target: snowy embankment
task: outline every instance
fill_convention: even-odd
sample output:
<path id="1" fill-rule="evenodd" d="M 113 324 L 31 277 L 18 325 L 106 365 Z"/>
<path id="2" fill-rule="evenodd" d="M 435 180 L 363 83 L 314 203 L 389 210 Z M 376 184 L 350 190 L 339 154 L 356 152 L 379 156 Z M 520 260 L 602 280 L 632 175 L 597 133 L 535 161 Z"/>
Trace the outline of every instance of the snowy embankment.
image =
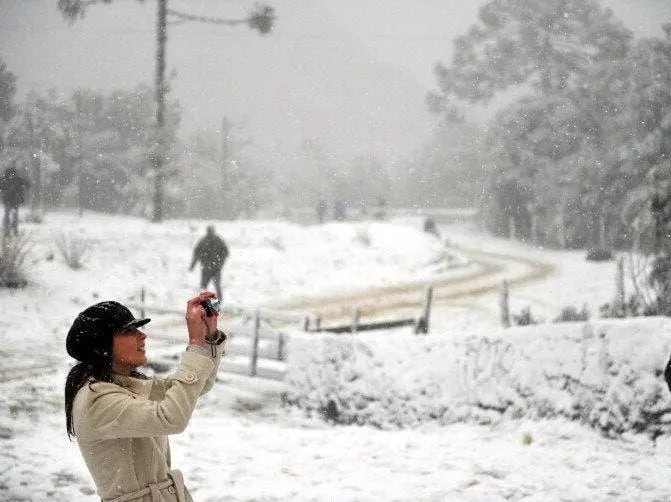
<path id="1" fill-rule="evenodd" d="M 493 424 L 508 418 L 563 418 L 579 421 L 612 436 L 630 432 L 644 432 L 653 438 L 671 431 L 671 400 L 662 375 L 671 344 L 671 320 L 663 318 L 536 325 L 499 331 L 489 336 L 481 334 L 464 337 L 443 337 L 438 333 L 427 337 L 378 335 L 313 336 L 297 334 L 291 337 L 286 402 L 340 424 L 364 424 L 384 428 L 409 427 L 432 421 L 442 424 L 461 422 Z"/>

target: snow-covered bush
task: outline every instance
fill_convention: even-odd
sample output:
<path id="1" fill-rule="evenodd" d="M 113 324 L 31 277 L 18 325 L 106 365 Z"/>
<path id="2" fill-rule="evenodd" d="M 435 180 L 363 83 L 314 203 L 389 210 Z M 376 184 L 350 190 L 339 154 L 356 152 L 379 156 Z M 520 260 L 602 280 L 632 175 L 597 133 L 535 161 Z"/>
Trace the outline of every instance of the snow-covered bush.
<path id="1" fill-rule="evenodd" d="M 610 250 L 602 248 L 591 248 L 587 250 L 586 259 L 588 261 L 611 261 L 613 258 L 613 254 Z"/>
<path id="2" fill-rule="evenodd" d="M 514 325 L 519 326 L 526 326 L 534 324 L 538 324 L 540 321 L 533 315 L 529 306 L 525 306 L 518 314 L 513 313 L 511 316 L 513 320 Z"/>
<path id="3" fill-rule="evenodd" d="M 82 268 L 84 264 L 84 259 L 91 249 L 91 242 L 73 235 L 61 234 L 55 240 L 55 245 L 68 267 L 74 270 L 77 270 Z"/>
<path id="4" fill-rule="evenodd" d="M 0 287 L 16 288 L 25 287 L 28 283 L 28 275 L 31 264 L 28 260 L 30 253 L 34 246 L 34 240 L 27 234 L 21 233 L 15 237 L 5 237 L 0 246 Z"/>
<path id="5" fill-rule="evenodd" d="M 564 417 L 582 422 L 612 437 L 627 432 L 644 432 L 654 437 L 671 432 L 671 396 L 661 375 L 671 347 L 671 320 L 664 318 L 567 323 L 555 325 L 549 333 L 542 325 L 508 329 L 492 336 L 474 335 L 463 338 L 450 338 L 436 334 L 425 337 L 393 335 L 294 335 L 290 343 L 286 403 L 339 424 L 367 424 L 382 428 L 409 427 L 428 421 L 444 424 L 465 421 L 488 424 L 507 419 Z M 653 337 L 650 333 L 664 333 Z"/>
<path id="6" fill-rule="evenodd" d="M 570 305 L 563 308 L 558 316 L 554 320 L 554 322 L 570 322 L 585 321 L 589 320 L 589 314 L 586 303 L 581 310 L 578 310 L 577 307 Z"/>

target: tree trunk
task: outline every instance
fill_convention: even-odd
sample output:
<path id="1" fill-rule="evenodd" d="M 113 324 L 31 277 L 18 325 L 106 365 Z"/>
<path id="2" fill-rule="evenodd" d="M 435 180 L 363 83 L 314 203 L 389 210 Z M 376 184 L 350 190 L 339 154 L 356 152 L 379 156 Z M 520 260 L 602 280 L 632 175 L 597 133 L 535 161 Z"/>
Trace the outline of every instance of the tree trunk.
<path id="1" fill-rule="evenodd" d="M 77 159 L 78 171 L 78 215 L 81 217 L 84 213 L 84 206 L 85 202 L 84 197 L 84 170 L 82 161 L 81 156 Z"/>
<path id="2" fill-rule="evenodd" d="M 532 243 L 534 246 L 538 246 L 538 216 L 535 212 L 531 214 L 531 239 Z"/>
<path id="3" fill-rule="evenodd" d="M 31 159 L 34 183 L 34 188 L 31 201 L 31 215 L 34 222 L 40 222 L 42 218 L 42 205 L 43 207 L 42 198 L 42 177 L 41 152 L 34 150 Z"/>
<path id="4" fill-rule="evenodd" d="M 509 296 L 509 286 L 507 280 L 504 279 L 502 282 L 500 292 L 500 303 L 501 325 L 502 327 L 506 328 L 510 327 L 511 323 L 510 315 Z"/>
<path id="5" fill-rule="evenodd" d="M 515 220 L 513 216 L 508 217 L 508 235 L 510 240 L 515 240 L 516 238 L 516 229 Z"/>
<path id="6" fill-rule="evenodd" d="M 563 200 L 560 207 L 560 211 L 558 217 L 558 236 L 559 244 L 561 249 L 566 249 L 566 236 L 565 219 L 566 205 Z"/>

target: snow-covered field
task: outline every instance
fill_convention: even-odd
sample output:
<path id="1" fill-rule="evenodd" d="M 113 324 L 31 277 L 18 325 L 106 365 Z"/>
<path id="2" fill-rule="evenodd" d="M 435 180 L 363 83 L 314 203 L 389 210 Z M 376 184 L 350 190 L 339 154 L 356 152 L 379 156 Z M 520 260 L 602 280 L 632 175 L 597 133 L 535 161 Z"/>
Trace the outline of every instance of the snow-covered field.
<path id="1" fill-rule="evenodd" d="M 493 293 L 482 297 L 435 304 L 429 335 L 418 337 L 405 328 L 387 332 L 332 336 L 294 334 L 290 340 L 286 382 L 274 382 L 221 373 L 218 386 L 202 400 L 186 432 L 172 439 L 173 458 L 198 501 L 341 501 L 668 500 L 671 494 L 671 451 L 665 410 L 671 405 L 659 373 L 671 346 L 671 322 L 656 319 L 541 325 L 506 330 L 498 329 L 497 296 Z M 76 446 L 66 438 L 62 405 L 62 385 L 70 363 L 63 349 L 64 336 L 75 315 L 87 305 L 107 298 L 137 304 L 142 287 L 147 291 L 147 305 L 181 311 L 187 297 L 198 290 L 198 275 L 187 271 L 192 247 L 208 222 L 172 220 L 158 225 L 134 218 L 50 213 L 42 225 L 24 225 L 34 243 L 30 286 L 20 290 L 0 289 L 0 369 L 5 376 L 24 366 L 49 366 L 28 378 L 0 383 L 0 499 L 10 501 L 97 501 L 94 488 Z M 274 304 L 293 298 L 352 292 L 369 287 L 415 281 L 453 272 L 435 268 L 435 258 L 446 252 L 444 242 L 422 233 L 420 220 L 406 219 L 389 222 L 348 222 L 309 227 L 283 221 L 214 222 L 233 253 L 224 273 L 225 302 L 252 307 Z M 475 248 L 535 258 L 556 265 L 556 275 L 511 291 L 513 310 L 529 305 L 537 316 L 551 320 L 563 306 L 588 304 L 593 312 L 614 295 L 614 263 L 587 263 L 583 253 L 535 250 L 516 243 L 487 238 L 462 227 L 443 227 L 443 236 L 449 239 L 453 265 L 466 263 L 459 249 Z M 62 238 L 89 243 L 90 248 L 81 270 L 67 268 L 54 243 Z M 149 313 L 154 320 L 147 331 L 169 330 L 170 337 L 179 338 L 183 331 L 173 328 L 179 317 Z M 336 420 L 367 425 L 335 425 L 322 419 L 318 409 L 330 400 L 338 401 Z M 609 439 L 602 432 L 608 420 L 621 426 Z M 657 427 L 634 433 L 643 416 Z M 279 396 L 283 393 L 302 407 L 281 406 Z M 341 401 L 353 404 L 359 404 L 346 412 Z"/>

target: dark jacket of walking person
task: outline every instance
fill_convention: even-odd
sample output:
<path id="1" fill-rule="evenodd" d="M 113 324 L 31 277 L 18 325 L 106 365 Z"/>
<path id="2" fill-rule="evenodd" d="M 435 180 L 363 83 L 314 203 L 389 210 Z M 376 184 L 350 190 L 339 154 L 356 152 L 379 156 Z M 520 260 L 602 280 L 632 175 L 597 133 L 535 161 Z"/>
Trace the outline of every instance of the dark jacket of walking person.
<path id="1" fill-rule="evenodd" d="M 229 250 L 224 240 L 216 234 L 214 227 L 211 225 L 207 227 L 206 235 L 197 242 L 189 269 L 192 270 L 199 261 L 201 265 L 201 289 L 205 290 L 211 280 L 214 284 L 215 290 L 219 298 L 223 298 L 221 288 L 221 271 L 229 255 Z"/>
<path id="2" fill-rule="evenodd" d="M 168 435 L 181 433 L 186 428 L 200 396 L 212 389 L 224 349 L 225 336 L 217 327 L 217 314 L 206 316 L 202 301 L 216 296 L 208 291 L 188 300 L 185 315 L 188 335 L 188 345 L 176 370 L 165 378 L 148 378 L 137 370 L 146 363 L 145 344 L 146 334 L 140 329 L 150 319 L 136 319 L 128 308 L 116 302 L 106 301 L 88 307 L 76 317 L 66 337 L 67 353 L 78 361 L 68 374 L 65 386 L 65 407 L 67 434 L 75 439 L 103 502 L 192 502 L 192 498 L 180 471 L 172 468 Z"/>
<path id="3" fill-rule="evenodd" d="M 18 234 L 19 206 L 25 202 L 26 193 L 30 186 L 30 182 L 26 179 L 18 174 L 14 167 L 9 167 L 0 179 L 0 196 L 2 199 L 4 207 L 3 227 L 5 235 Z"/>

